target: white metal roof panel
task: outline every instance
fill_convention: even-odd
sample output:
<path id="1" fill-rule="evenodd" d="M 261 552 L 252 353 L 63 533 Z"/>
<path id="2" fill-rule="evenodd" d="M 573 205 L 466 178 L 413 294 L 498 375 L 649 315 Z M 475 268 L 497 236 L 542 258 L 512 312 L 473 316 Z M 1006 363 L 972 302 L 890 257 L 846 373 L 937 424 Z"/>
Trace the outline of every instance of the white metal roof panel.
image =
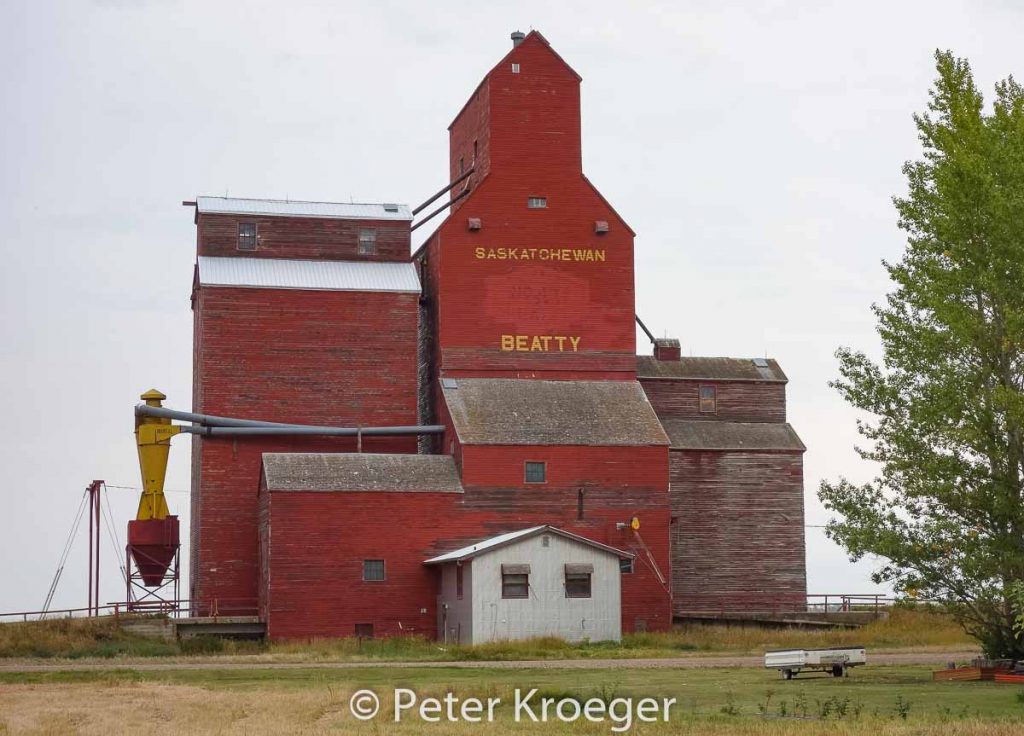
<path id="1" fill-rule="evenodd" d="M 469 559 L 519 540 L 541 533 L 550 533 L 615 554 L 621 558 L 633 558 L 633 554 L 572 533 L 549 525 L 541 525 L 492 537 L 481 541 L 426 560 L 423 564 L 437 564 L 461 560 Z"/>
<path id="2" fill-rule="evenodd" d="M 198 260 L 199 283 L 203 286 L 266 288 L 343 291 L 379 291 L 420 293 L 420 283 L 415 265 L 411 263 L 385 262 L 317 261 L 247 257 L 222 257 L 200 256 Z"/>
<path id="3" fill-rule="evenodd" d="M 377 203 L 340 203 L 263 199 L 249 199 L 203 196 L 196 198 L 197 212 L 204 214 L 234 214 L 260 216 L 303 217 L 337 219 L 389 220 L 410 221 L 412 217 L 409 205 Z"/>

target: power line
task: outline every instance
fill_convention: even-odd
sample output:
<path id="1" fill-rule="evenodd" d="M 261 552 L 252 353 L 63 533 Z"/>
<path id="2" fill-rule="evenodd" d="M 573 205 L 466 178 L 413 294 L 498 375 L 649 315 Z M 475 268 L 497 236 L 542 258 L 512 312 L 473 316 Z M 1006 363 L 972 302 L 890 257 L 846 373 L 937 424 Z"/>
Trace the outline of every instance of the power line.
<path id="1" fill-rule="evenodd" d="M 124 490 L 141 491 L 145 490 L 143 488 L 134 486 L 119 485 L 113 484 L 104 484 L 107 488 L 111 488 Z M 165 489 L 163 493 L 179 493 L 186 494 L 191 492 L 188 490 Z"/>
<path id="2" fill-rule="evenodd" d="M 109 540 L 114 549 L 116 559 L 123 578 L 127 584 L 127 575 L 125 561 L 123 557 L 123 552 L 116 531 L 116 526 L 114 522 L 108 495 L 104 494 L 106 501 L 106 506 L 101 505 L 103 519 L 107 529 Z"/>
<path id="3" fill-rule="evenodd" d="M 88 490 L 84 490 L 82 498 L 76 516 L 73 522 L 60 557 L 56 571 L 43 606 L 41 619 L 49 609 L 63 570 L 81 522 L 85 508 Z"/>

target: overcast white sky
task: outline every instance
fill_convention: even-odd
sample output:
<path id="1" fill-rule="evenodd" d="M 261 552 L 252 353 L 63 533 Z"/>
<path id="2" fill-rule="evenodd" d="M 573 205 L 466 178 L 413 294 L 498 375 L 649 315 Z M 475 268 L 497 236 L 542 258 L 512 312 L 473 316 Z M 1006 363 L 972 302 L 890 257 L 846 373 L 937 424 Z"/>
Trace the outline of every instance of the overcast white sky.
<path id="1" fill-rule="evenodd" d="M 869 305 L 889 288 L 880 260 L 898 258 L 904 244 L 889 197 L 902 190 L 901 163 L 920 154 L 910 114 L 925 108 L 936 46 L 970 58 L 982 89 L 1020 68 L 1024 4 L 1010 0 L 903 2 L 516 2 L 102 2 L 4 2 L 0 34 L 0 308 L 0 451 L 4 509 L 0 516 L 0 612 L 41 607 L 83 488 L 93 477 L 126 487 L 139 485 L 131 409 L 141 391 L 157 386 L 176 408 L 190 405 L 192 324 L 188 301 L 194 256 L 192 212 L 179 204 L 199 194 L 417 203 L 446 182 L 447 125 L 486 71 L 510 48 L 509 32 L 537 28 L 582 76 L 584 170 L 636 231 L 637 309 L 652 331 L 680 338 L 687 355 L 777 357 L 789 377 L 789 418 L 806 443 L 807 524 L 825 522 L 815 493 L 821 477 L 871 477 L 853 452 L 855 415 L 826 384 L 837 373 L 833 351 L 841 343 L 878 351 Z M 874 592 L 868 562 L 852 566 L 818 528 L 807 529 L 810 592 Z M 81 532 L 54 606 L 85 605 L 85 542 Z M 136 503 L 136 492 L 112 488 L 110 495 L 121 545 Z M 167 488 L 188 488 L 189 446 L 182 438 L 172 452 Z M 104 540 L 103 600 L 124 599 L 111 545 Z M 188 520 L 188 495 L 169 493 L 172 509 Z"/>

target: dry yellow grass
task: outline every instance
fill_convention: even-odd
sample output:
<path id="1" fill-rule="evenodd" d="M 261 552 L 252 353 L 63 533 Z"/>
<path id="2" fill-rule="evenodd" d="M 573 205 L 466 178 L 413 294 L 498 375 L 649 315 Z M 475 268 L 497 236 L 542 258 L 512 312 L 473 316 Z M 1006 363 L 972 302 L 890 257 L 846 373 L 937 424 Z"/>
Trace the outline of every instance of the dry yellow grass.
<path id="1" fill-rule="evenodd" d="M 359 722 L 347 713 L 348 692 L 324 687 L 300 689 L 269 688 L 220 690 L 191 686 L 113 680 L 109 683 L 73 685 L 0 685 L 0 733 L 40 735 L 76 733 L 85 736 L 116 736 L 120 734 L 315 734 L 319 733 L 469 735 L 503 736 L 522 733 L 573 734 L 610 734 L 609 724 L 516 724 L 509 713 L 502 713 L 494 724 L 403 722 L 397 725 L 386 720 Z M 670 723 L 644 726 L 643 734 L 738 734 L 742 736 L 802 736 L 826 732 L 838 736 L 1006 736 L 1021 734 L 1021 723 L 977 720 L 943 721 L 870 718 L 854 721 L 787 721 L 729 717 L 694 719 L 681 714 Z"/>
<path id="2" fill-rule="evenodd" d="M 930 610 L 896 608 L 887 619 L 853 630 L 836 629 L 814 630 L 697 625 L 681 626 L 671 632 L 626 635 L 621 643 L 608 642 L 572 644 L 553 638 L 491 643 L 470 647 L 452 646 L 412 636 L 362 642 L 352 639 L 276 642 L 266 646 L 253 642 L 230 642 L 194 640 L 181 645 L 139 638 L 120 630 L 114 619 L 52 621 L 0 624 L 0 658 L 166 657 L 171 658 L 193 655 L 242 659 L 249 661 L 472 661 L 632 658 L 659 658 L 706 654 L 759 654 L 769 649 L 796 647 L 817 647 L 859 644 L 876 651 L 905 649 L 974 650 L 978 646 L 951 618 Z M 206 643 L 217 646 L 195 646 Z"/>

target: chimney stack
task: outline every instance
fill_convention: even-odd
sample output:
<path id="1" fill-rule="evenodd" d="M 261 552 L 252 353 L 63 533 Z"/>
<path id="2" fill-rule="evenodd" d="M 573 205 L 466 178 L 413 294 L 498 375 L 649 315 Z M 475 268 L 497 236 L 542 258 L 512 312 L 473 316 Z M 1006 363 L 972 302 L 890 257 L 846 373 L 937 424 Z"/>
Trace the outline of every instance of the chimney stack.
<path id="1" fill-rule="evenodd" d="M 518 30 L 511 33 L 511 38 L 514 48 L 521 44 L 525 38 L 525 34 Z"/>
<path id="2" fill-rule="evenodd" d="M 681 354 L 680 340 L 673 338 L 657 338 L 654 342 L 654 357 L 660 361 L 676 361 L 680 360 Z"/>

